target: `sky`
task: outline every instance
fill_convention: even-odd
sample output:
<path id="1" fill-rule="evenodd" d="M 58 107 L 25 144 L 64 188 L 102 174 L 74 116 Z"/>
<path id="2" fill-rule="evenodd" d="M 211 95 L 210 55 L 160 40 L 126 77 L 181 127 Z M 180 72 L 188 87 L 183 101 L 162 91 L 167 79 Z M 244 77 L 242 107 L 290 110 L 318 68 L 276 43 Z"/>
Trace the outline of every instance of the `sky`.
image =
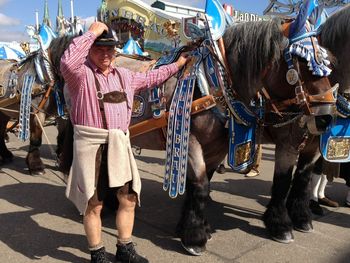
<path id="1" fill-rule="evenodd" d="M 43 17 L 45 0 L 0 0 L 0 41 L 28 41 L 28 37 L 24 27 L 27 25 L 35 25 L 35 11 L 38 10 L 39 14 L 39 21 L 41 22 Z M 221 2 L 233 5 L 235 9 L 256 14 L 261 15 L 270 1 L 268 0 L 220 0 Z M 96 14 L 96 11 L 100 5 L 101 0 L 74 0 L 74 15 L 91 21 Z M 200 8 L 205 8 L 205 0 L 166 0 L 166 1 Z M 49 10 L 49 14 L 53 25 L 57 14 L 58 0 L 48 0 Z M 70 17 L 70 0 L 62 0 L 63 12 L 65 17 Z M 150 4 L 156 0 L 144 0 L 143 2 Z"/>

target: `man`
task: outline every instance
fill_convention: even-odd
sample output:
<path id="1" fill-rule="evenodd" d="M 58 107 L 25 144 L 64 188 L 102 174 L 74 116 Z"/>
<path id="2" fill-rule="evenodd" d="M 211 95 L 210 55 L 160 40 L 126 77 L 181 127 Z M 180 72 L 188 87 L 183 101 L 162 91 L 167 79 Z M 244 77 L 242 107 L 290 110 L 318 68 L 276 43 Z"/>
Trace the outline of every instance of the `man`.
<path id="1" fill-rule="evenodd" d="M 149 261 L 136 253 L 131 238 L 133 228 L 135 207 L 139 199 L 141 184 L 135 161 L 131 150 L 128 129 L 130 123 L 134 92 L 141 89 L 150 88 L 160 84 L 173 75 L 186 64 L 187 58 L 183 55 L 174 63 L 146 73 L 135 73 L 123 68 L 116 68 L 111 65 L 115 52 L 116 41 L 106 25 L 100 22 L 94 22 L 86 33 L 79 37 L 74 38 L 61 59 L 61 71 L 66 83 L 70 99 L 70 115 L 74 128 L 74 146 L 73 162 L 68 181 L 66 195 L 77 207 L 80 212 L 84 215 L 83 222 L 91 256 L 91 262 L 109 262 L 105 255 L 105 249 L 101 240 L 101 216 L 102 202 L 107 190 L 115 190 L 119 203 L 116 219 L 118 234 L 116 258 L 117 262 L 143 263 Z M 102 160 L 96 160 L 97 156 L 102 156 Z"/>

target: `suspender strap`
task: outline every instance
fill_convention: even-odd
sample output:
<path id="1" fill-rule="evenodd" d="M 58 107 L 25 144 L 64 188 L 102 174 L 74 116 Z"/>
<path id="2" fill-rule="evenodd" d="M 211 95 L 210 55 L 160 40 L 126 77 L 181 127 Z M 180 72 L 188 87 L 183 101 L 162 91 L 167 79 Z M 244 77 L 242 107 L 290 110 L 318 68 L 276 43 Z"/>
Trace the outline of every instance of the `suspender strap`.
<path id="1" fill-rule="evenodd" d="M 127 95 L 126 95 L 125 91 L 119 92 L 121 91 L 114 91 L 107 93 L 103 94 L 100 87 L 100 84 L 97 78 L 93 69 L 89 66 L 93 72 L 94 77 L 95 81 L 95 85 L 97 93 L 96 93 L 102 120 L 103 126 L 104 129 L 108 129 L 107 120 L 104 107 L 104 102 L 111 103 L 120 103 L 125 101 L 128 105 Z M 122 89 L 123 89 L 123 85 L 122 80 L 120 73 L 116 70 Z"/>
<path id="2" fill-rule="evenodd" d="M 100 85 L 95 74 L 93 74 L 95 79 L 95 84 L 97 92 L 97 97 L 99 105 L 102 121 L 103 127 L 104 129 L 108 129 L 106 116 L 105 114 L 103 98 L 103 93 L 101 92 Z"/>

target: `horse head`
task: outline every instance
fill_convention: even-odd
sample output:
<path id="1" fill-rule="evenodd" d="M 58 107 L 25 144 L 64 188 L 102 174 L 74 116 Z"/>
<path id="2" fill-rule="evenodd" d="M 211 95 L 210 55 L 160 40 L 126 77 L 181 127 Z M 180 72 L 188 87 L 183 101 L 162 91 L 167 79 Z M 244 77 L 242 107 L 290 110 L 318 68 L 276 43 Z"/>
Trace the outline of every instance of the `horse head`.
<path id="1" fill-rule="evenodd" d="M 350 55 L 349 48 L 350 50 L 350 25 L 349 21 L 350 13 L 350 5 L 346 5 L 346 6 L 333 14 L 326 20 L 321 29 L 322 29 L 319 36 L 319 40 L 322 46 L 323 46 L 332 52 L 336 59 L 335 63 L 333 63 L 333 71 L 330 77 L 331 83 L 339 83 L 339 93 L 348 96 L 350 93 L 350 69 L 349 65 Z"/>
<path id="2" fill-rule="evenodd" d="M 322 65 L 321 69 L 312 68 L 313 64 L 308 57 L 312 54 L 306 49 L 302 49 L 304 56 L 300 56 L 300 46 L 290 44 L 284 35 L 281 20 L 270 20 L 272 21 L 249 22 L 232 26 L 225 33 L 224 40 L 231 77 L 233 81 L 232 88 L 240 99 L 248 105 L 260 91 L 264 95 L 267 106 L 266 113 L 278 115 L 281 122 L 286 121 L 285 116 L 291 113 L 306 115 L 305 122 L 307 127 L 312 134 L 324 132 L 332 121 L 335 113 L 335 107 L 337 86 L 332 87 L 327 77 L 328 73 L 326 65 Z M 326 56 L 323 49 L 321 55 Z"/>

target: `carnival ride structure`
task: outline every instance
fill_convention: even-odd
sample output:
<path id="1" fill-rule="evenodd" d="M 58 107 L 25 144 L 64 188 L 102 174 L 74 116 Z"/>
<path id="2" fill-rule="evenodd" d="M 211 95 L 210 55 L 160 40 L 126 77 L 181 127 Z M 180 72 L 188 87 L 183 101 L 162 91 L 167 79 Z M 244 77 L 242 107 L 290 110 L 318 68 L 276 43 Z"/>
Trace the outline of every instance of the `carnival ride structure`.
<path id="1" fill-rule="evenodd" d="M 300 7 L 303 2 L 302 0 L 270 0 L 270 4 L 268 5 L 264 11 L 264 15 L 279 16 L 295 17 L 296 13 L 298 13 L 300 9 Z M 349 3 L 350 3 L 350 1 L 348 0 L 319 0 L 321 1 L 317 1 L 326 8 L 329 9 L 335 9 L 343 6 Z"/>

